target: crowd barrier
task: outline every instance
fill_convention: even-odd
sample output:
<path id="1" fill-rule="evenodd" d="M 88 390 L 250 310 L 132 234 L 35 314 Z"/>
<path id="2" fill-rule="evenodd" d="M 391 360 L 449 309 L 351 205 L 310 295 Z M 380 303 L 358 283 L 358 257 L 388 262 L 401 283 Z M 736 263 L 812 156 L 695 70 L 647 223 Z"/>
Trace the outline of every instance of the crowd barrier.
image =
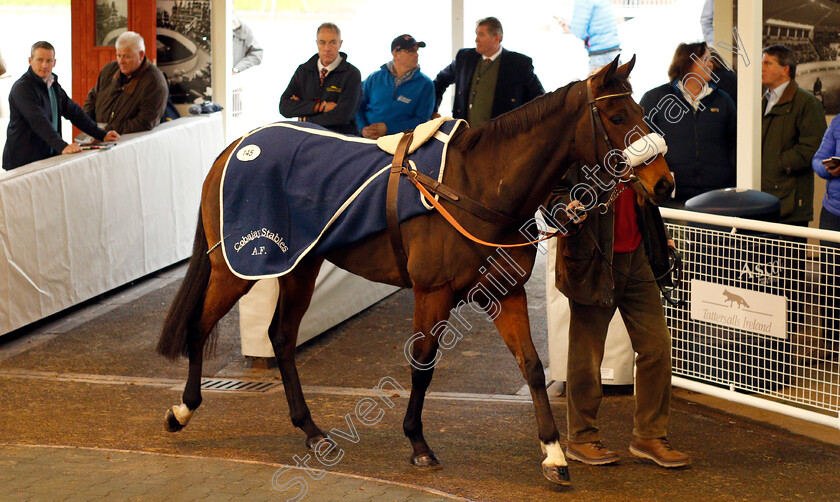
<path id="1" fill-rule="evenodd" d="M 836 232 L 663 208 L 662 214 L 683 258 L 683 282 L 674 295 L 685 303 L 676 306 L 665 303 L 666 318 L 672 335 L 673 382 L 676 386 L 800 418 L 840 429 L 840 356 L 838 349 L 840 301 L 836 296 L 840 286 L 838 248 L 805 243 L 801 240 L 840 242 L 840 232 Z"/>
<path id="2" fill-rule="evenodd" d="M 183 118 L 162 124 L 149 132 L 124 135 L 115 147 L 107 150 L 91 150 L 80 154 L 55 156 L 8 172 L 0 170 L 0 329 L 1 335 L 46 317 L 184 259 L 190 255 L 195 232 L 202 182 L 214 159 L 225 146 L 221 114 Z"/>

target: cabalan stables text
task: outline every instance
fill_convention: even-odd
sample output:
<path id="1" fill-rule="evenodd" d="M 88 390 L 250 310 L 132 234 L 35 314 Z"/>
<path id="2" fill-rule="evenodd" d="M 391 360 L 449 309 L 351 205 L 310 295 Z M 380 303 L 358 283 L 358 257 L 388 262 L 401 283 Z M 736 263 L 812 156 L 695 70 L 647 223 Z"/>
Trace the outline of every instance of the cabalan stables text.
<path id="1" fill-rule="evenodd" d="M 238 253 L 245 245 L 254 240 L 260 238 L 267 238 L 278 246 L 283 253 L 287 252 L 288 248 L 282 237 L 263 227 L 258 230 L 253 230 L 241 238 L 234 246 L 234 250 Z M 262 254 L 263 248 L 257 249 L 256 248 L 252 254 Z"/>

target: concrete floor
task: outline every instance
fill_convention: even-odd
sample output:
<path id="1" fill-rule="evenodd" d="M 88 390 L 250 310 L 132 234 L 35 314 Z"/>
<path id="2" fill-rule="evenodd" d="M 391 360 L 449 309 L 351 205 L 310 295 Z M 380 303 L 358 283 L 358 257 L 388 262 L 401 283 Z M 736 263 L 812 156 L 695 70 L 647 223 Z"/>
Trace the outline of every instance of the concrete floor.
<path id="1" fill-rule="evenodd" d="M 204 391 L 204 403 L 188 427 L 175 435 L 162 430 L 162 415 L 168 407 L 179 402 L 187 363 L 171 363 L 154 354 L 158 328 L 184 269 L 183 264 L 11 336 L 0 337 L 0 478 L 5 500 L 114 499 L 228 500 L 242 498 L 282 500 L 294 493 L 272 491 L 273 474 L 307 454 L 303 434 L 291 425 L 281 385 L 264 391 Z M 571 464 L 572 488 L 553 487 L 542 477 L 533 408 L 528 398 L 517 394 L 524 383 L 513 359 L 492 325 L 474 316 L 470 333 L 441 358 L 423 412 L 426 436 L 444 466 L 439 471 L 421 472 L 408 465 L 410 447 L 400 428 L 407 399 L 398 396 L 379 424 L 358 427 L 359 442 L 337 441 L 345 454 L 321 481 L 304 477 L 303 470 L 288 471 L 309 480 L 307 500 L 443 500 L 453 497 L 487 501 L 578 500 L 836 500 L 840 489 L 840 431 L 676 389 L 669 434 L 674 445 L 693 456 L 692 467 L 669 471 L 631 456 L 627 450 L 632 426 L 633 398 L 624 388 L 611 389 L 599 416 L 605 442 L 623 457 L 618 465 L 599 467 Z M 346 428 L 345 417 L 381 378 L 389 376 L 408 389 L 410 378 L 402 347 L 411 331 L 412 295 L 405 289 L 299 348 L 298 366 L 313 418 L 323 429 Z M 236 311 L 221 321 L 217 355 L 205 362 L 204 376 L 280 384 L 278 371 L 250 369 L 239 351 Z M 535 344 L 547 365 L 542 267 L 528 285 Z M 558 427 L 565 429 L 565 403 L 555 394 L 551 400 Z"/>

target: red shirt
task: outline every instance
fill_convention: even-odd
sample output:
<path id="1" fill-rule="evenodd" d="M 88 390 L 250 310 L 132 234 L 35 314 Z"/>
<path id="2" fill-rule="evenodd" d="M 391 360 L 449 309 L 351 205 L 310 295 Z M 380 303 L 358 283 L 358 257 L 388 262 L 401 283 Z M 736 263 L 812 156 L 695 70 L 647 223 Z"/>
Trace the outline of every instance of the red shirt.
<path id="1" fill-rule="evenodd" d="M 637 220 L 635 196 L 634 191 L 622 183 L 618 189 L 624 188 L 614 203 L 614 242 L 613 249 L 614 253 L 624 253 L 636 250 L 641 241 L 641 235 Z"/>

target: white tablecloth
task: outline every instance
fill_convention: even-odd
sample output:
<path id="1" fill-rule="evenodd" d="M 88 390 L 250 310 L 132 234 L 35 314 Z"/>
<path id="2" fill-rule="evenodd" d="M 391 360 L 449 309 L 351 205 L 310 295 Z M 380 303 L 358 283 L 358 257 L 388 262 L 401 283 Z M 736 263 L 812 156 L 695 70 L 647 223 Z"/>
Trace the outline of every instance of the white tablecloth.
<path id="1" fill-rule="evenodd" d="M 159 126 L 149 132 L 124 135 L 116 146 L 110 150 L 52 157 L 8 172 L 0 170 L 0 335 L 19 328 L 188 257 L 191 251 L 197 220 L 202 182 L 214 159 L 224 147 L 221 114 L 210 116 L 182 118 Z"/>
<path id="2" fill-rule="evenodd" d="M 208 116 L 188 117 L 160 125 L 150 132 L 124 135 L 114 149 L 51 157 L 8 172 L 0 169 L 0 336 L 189 257 L 196 228 L 202 183 L 214 160 L 224 147 L 221 113 Z M 371 283 L 325 262 L 322 268 L 310 308 L 303 321 L 299 342 L 305 341 L 371 305 L 399 288 Z"/>

